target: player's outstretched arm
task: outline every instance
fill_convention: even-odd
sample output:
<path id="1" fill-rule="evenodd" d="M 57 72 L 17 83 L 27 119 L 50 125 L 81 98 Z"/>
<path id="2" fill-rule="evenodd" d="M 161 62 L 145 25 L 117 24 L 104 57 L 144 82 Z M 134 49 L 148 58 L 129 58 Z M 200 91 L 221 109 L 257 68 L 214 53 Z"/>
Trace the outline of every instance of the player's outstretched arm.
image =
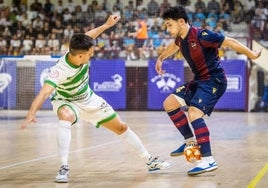
<path id="1" fill-rule="evenodd" d="M 261 56 L 262 49 L 256 50 L 252 50 L 248 48 L 248 47 L 241 43 L 237 40 L 233 38 L 227 37 L 226 36 L 222 44 L 222 47 L 228 47 L 236 51 L 237 52 L 238 52 L 247 56 L 248 58 L 252 59 L 256 59 Z"/>
<path id="2" fill-rule="evenodd" d="M 45 101 L 51 94 L 54 90 L 55 89 L 54 87 L 50 85 L 45 83 L 44 85 L 37 96 L 35 98 L 33 101 L 29 110 L 24 121 L 21 124 L 21 128 L 23 129 L 27 127 L 29 123 L 36 122 L 35 114 L 41 107 Z"/>
<path id="3" fill-rule="evenodd" d="M 89 36 L 94 39 L 96 38 L 102 33 L 106 30 L 115 25 L 120 19 L 120 17 L 116 15 L 110 15 L 104 24 L 98 27 L 86 32 L 85 34 Z"/>
<path id="4" fill-rule="evenodd" d="M 155 67 L 156 72 L 161 75 L 165 73 L 165 70 L 162 69 L 162 65 L 163 61 L 164 60 L 170 56 L 176 53 L 179 49 L 179 47 L 173 42 L 171 43 L 167 46 L 167 47 L 160 55 L 157 59 Z"/>

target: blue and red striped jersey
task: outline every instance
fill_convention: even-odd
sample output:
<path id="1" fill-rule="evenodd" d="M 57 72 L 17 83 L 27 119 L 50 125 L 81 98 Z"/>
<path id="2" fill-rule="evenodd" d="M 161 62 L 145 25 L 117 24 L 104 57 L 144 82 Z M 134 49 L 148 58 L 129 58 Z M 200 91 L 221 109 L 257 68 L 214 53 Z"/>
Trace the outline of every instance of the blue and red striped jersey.
<path id="1" fill-rule="evenodd" d="M 220 72 L 224 72 L 220 64 L 220 59 L 218 53 L 218 49 L 221 45 L 225 37 L 221 34 L 205 29 L 195 27 L 191 26 L 187 35 L 183 40 L 180 36 L 175 39 L 175 44 L 178 45 L 182 54 L 189 65 L 195 77 L 193 78 L 196 80 L 206 80 Z"/>

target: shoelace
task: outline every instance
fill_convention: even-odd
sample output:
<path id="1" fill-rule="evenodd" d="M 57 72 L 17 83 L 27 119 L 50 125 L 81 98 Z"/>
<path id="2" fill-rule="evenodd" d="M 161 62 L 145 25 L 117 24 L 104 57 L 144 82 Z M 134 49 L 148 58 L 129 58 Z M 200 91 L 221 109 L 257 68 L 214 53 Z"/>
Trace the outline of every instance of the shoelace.
<path id="1" fill-rule="evenodd" d="M 59 174 L 62 175 L 67 174 L 65 173 L 69 170 L 67 166 L 62 166 L 60 170 L 59 169 Z"/>
<path id="2" fill-rule="evenodd" d="M 155 157 L 152 157 L 149 161 L 148 163 L 150 164 L 154 162 L 163 162 L 163 160 L 159 159 L 159 156 Z"/>

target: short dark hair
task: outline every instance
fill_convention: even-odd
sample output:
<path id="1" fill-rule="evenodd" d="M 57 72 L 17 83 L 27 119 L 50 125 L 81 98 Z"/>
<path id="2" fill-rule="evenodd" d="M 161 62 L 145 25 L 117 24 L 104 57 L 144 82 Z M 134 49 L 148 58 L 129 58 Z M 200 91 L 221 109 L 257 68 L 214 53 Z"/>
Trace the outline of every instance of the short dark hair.
<path id="1" fill-rule="evenodd" d="M 187 23 L 188 21 L 188 17 L 187 12 L 185 8 L 181 6 L 173 6 L 175 7 L 171 7 L 167 9 L 167 10 L 163 12 L 162 17 L 164 20 L 169 19 L 177 20 L 182 18 Z"/>
<path id="2" fill-rule="evenodd" d="M 78 51 L 88 51 L 93 45 L 94 47 L 94 39 L 83 33 L 75 33 L 72 37 L 70 41 L 69 47 L 69 51 L 72 55 L 76 55 Z"/>

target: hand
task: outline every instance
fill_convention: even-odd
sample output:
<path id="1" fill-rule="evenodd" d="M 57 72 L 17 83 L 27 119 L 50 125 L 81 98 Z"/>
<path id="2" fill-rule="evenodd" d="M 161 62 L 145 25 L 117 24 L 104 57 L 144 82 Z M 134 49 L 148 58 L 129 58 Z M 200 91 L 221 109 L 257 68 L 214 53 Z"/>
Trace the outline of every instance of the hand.
<path id="1" fill-rule="evenodd" d="M 27 115 L 26 119 L 21 123 L 21 128 L 24 129 L 29 125 L 27 124 L 30 124 L 32 122 L 36 122 L 36 120 L 35 116 L 33 116 Z"/>
<path id="2" fill-rule="evenodd" d="M 261 53 L 263 49 L 262 48 L 258 50 L 255 50 L 253 51 L 254 55 L 255 56 L 251 59 L 256 59 L 261 56 Z"/>
<path id="3" fill-rule="evenodd" d="M 121 17 L 117 15 L 110 15 L 106 22 L 106 24 L 110 27 L 114 26 L 120 19 Z"/>
<path id="4" fill-rule="evenodd" d="M 165 72 L 165 70 L 162 70 L 162 64 L 163 64 L 162 60 L 158 59 L 157 60 L 155 67 L 156 72 L 160 75 L 163 75 Z"/>

